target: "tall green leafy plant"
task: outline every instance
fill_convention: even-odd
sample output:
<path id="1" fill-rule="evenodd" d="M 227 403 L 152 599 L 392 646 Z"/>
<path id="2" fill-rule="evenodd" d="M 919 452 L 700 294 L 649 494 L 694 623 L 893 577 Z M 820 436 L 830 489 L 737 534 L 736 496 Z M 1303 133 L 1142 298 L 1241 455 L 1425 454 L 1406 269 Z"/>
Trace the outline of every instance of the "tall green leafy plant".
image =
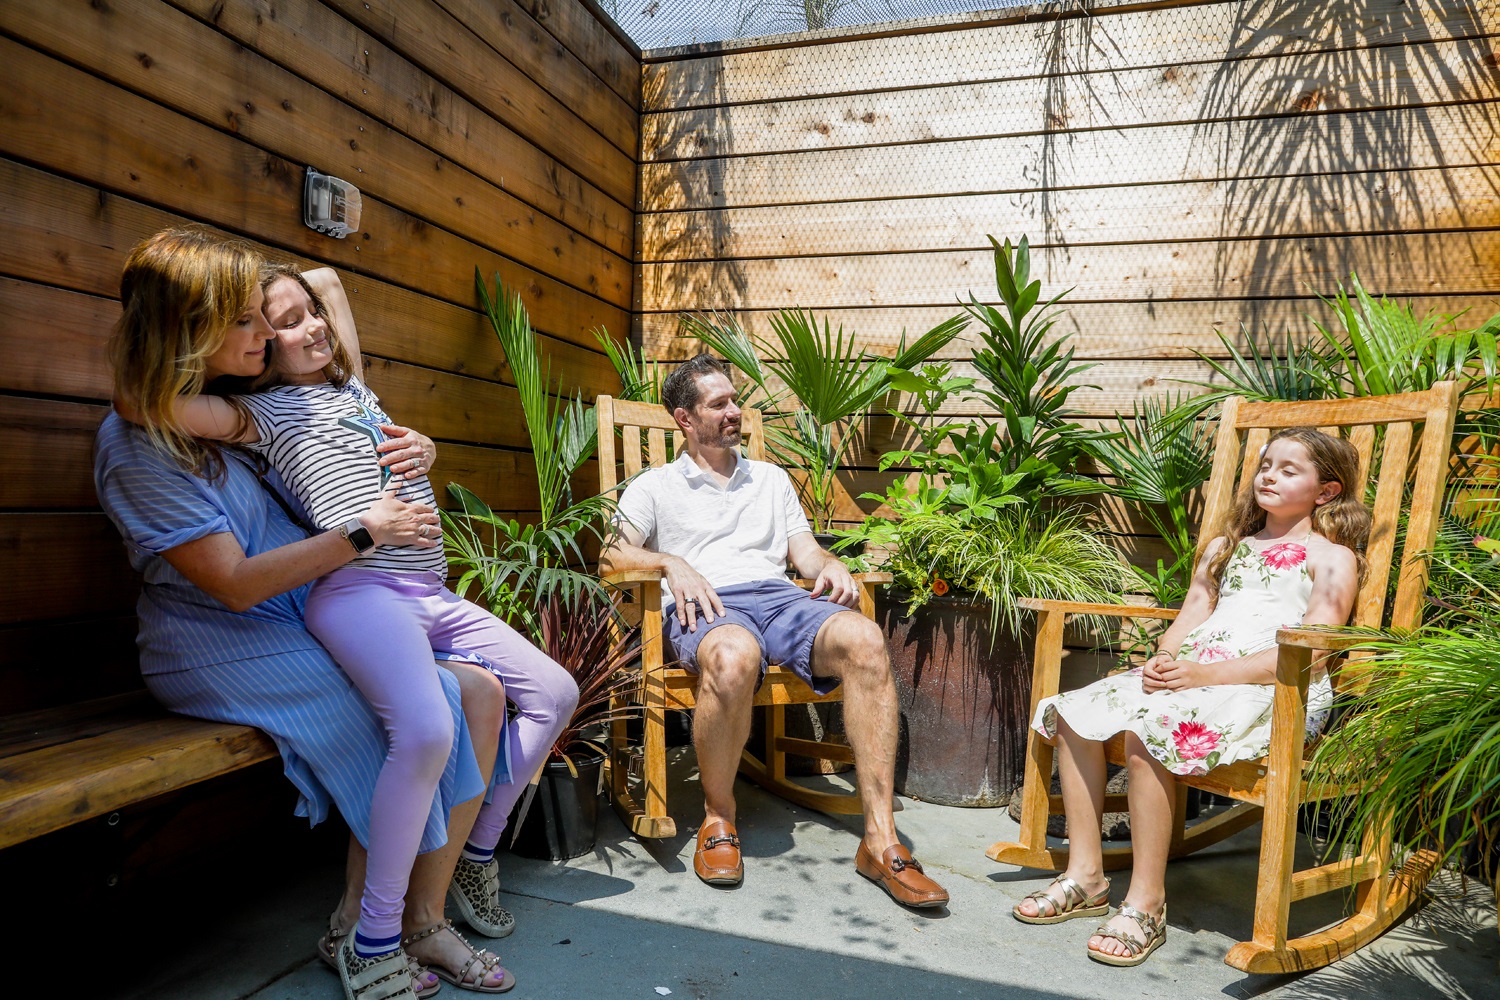
<path id="1" fill-rule="evenodd" d="M 593 334 L 620 379 L 622 387 L 618 395 L 619 399 L 655 403 L 660 403 L 662 382 L 665 376 L 660 362 L 647 360 L 629 342 L 619 343 L 604 330 L 596 329 Z"/>
<path id="2" fill-rule="evenodd" d="M 534 522 L 504 517 L 468 489 L 454 482 L 448 489 L 459 505 L 459 513 L 442 512 L 449 562 L 460 573 L 455 588 L 461 594 L 476 588 L 494 615 L 529 633 L 535 643 L 543 639 L 538 609 L 555 598 L 569 604 L 609 598 L 600 581 L 580 568 L 587 563 L 584 547 L 589 538 L 602 542 L 604 525 L 615 507 L 612 496 L 574 497 L 571 479 L 594 453 L 597 441 L 597 417 L 577 396 L 567 397 L 553 384 L 521 297 L 501 284 L 497 274 L 492 295 L 476 267 L 475 277 L 481 304 L 502 347 L 508 367 L 515 382 L 532 449 L 541 515 Z"/>
<path id="3" fill-rule="evenodd" d="M 1500 592 L 1474 579 L 1473 599 L 1410 632 L 1371 635 L 1361 646 L 1373 656 L 1359 665 L 1367 671 L 1368 686 L 1356 709 L 1317 744 L 1311 761 L 1310 780 L 1357 781 L 1362 794 L 1341 801 L 1332 812 L 1331 840 L 1336 850 L 1358 851 L 1366 831 L 1388 832 L 1411 846 L 1435 845 L 1445 860 L 1474 847 L 1482 859 L 1493 859 L 1500 836 L 1500 663 L 1493 652 L 1500 646 Z"/>
<path id="4" fill-rule="evenodd" d="M 1029 242 L 1023 235 L 1017 244 L 988 237 L 994 249 L 995 276 L 1002 309 L 981 302 L 971 293 L 966 309 L 979 323 L 980 347 L 974 351 L 973 364 L 983 379 L 977 391 L 997 416 L 1003 432 L 997 437 L 998 457 L 1012 471 L 1024 471 L 1026 488 L 1091 492 L 1095 487 L 1072 471 L 1092 436 L 1070 419 L 1069 398 L 1079 388 L 1098 388 L 1081 383 L 1078 378 L 1096 365 L 1076 362 L 1070 336 L 1050 336 L 1062 312 L 1056 306 L 1071 291 L 1067 288 L 1042 302 L 1040 279 L 1031 279 Z"/>
<path id="5" fill-rule="evenodd" d="M 746 403 L 762 409 L 769 451 L 775 459 L 802 472 L 798 489 L 818 531 L 827 531 L 834 519 L 837 495 L 837 476 L 858 437 L 860 419 L 891 391 L 893 373 L 913 369 L 952 341 L 968 323 L 958 315 L 936 326 L 908 345 L 903 334 L 894 359 L 872 356 L 859 347 L 856 335 L 804 311 L 787 309 L 770 318 L 772 336 L 751 336 L 732 314 L 718 313 L 684 316 L 681 336 L 695 338 L 740 370 L 755 387 Z"/>

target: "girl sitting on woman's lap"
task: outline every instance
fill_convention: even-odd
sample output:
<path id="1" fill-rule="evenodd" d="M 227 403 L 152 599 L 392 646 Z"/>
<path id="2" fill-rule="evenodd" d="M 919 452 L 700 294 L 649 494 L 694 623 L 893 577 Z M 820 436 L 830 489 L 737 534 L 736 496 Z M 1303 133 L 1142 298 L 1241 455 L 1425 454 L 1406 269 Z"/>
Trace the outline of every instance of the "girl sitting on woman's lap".
<path id="1" fill-rule="evenodd" d="M 1349 618 L 1364 569 L 1363 552 L 1371 517 L 1354 492 L 1359 457 L 1350 443 L 1307 427 L 1279 432 L 1264 450 L 1258 475 L 1236 502 L 1226 530 L 1205 549 L 1181 611 L 1144 666 L 1047 699 L 1039 705 L 1032 726 L 1056 742 L 1070 844 L 1068 868 L 1044 890 L 1030 894 L 1012 911 L 1024 923 L 1050 923 L 1108 913 L 1109 882 L 1102 870 L 1101 817 L 1106 774 L 1103 741 L 1124 732 L 1129 775 L 1133 875 L 1124 906 L 1087 941 L 1089 958 L 1111 965 L 1139 965 L 1165 940 L 1165 871 L 1173 821 L 1174 775 L 1202 774 L 1218 765 L 1263 757 L 1269 750 L 1277 628 L 1299 625 L 1343 625 Z M 1308 729 L 1315 732 L 1326 717 L 1332 694 L 1327 673 L 1317 672 L 1308 691 Z"/>

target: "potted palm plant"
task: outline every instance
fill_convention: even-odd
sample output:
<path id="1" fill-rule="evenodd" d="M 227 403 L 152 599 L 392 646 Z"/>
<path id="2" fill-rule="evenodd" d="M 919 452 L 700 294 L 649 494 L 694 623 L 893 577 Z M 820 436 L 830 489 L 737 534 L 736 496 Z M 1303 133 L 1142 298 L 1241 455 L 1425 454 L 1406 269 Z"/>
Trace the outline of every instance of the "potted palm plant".
<path id="1" fill-rule="evenodd" d="M 516 385 L 533 451 L 540 511 L 534 521 L 502 516 L 476 495 L 457 483 L 448 486 L 459 510 L 442 512 L 449 564 L 457 576 L 454 591 L 476 599 L 520 631 L 573 675 L 581 693 L 578 706 L 553 748 L 533 796 L 523 796 L 513 840 L 518 852 L 560 860 L 593 850 L 603 752 L 596 737 L 600 728 L 619 716 L 613 698 L 638 677 L 632 633 L 619 627 L 614 598 L 586 567 L 585 547 L 600 541 L 615 500 L 610 496 L 574 497 L 572 479 L 597 448 L 597 422 L 592 409 L 554 389 L 521 298 L 496 281 L 493 295 L 476 269 L 480 300 L 505 353 L 505 360 Z"/>
<path id="2" fill-rule="evenodd" d="M 1030 675 L 1023 596 L 1116 604 L 1125 578 L 1121 561 L 1070 498 L 1100 491 L 1099 484 L 1073 470 L 1091 436 L 1067 418 L 1066 402 L 1085 366 L 1075 363 L 1065 337 L 1051 338 L 1059 295 L 1038 307 L 1042 283 L 1029 279 L 1029 245 L 1024 237 L 1018 245 L 995 243 L 996 279 L 1003 311 L 971 299 L 967 311 L 980 322 L 976 391 L 993 409 L 993 422 L 936 425 L 932 415 L 948 393 L 970 388 L 947 380 L 942 369 L 908 373 L 927 388 L 916 395 L 928 412 L 926 421 L 912 421 L 920 439 L 917 447 L 884 455 L 881 467 L 910 466 L 916 475 L 896 480 L 879 500 L 885 508 L 848 534 L 884 554 L 879 566 L 894 575 L 893 589 L 877 603 L 877 613 L 889 634 L 903 720 L 897 766 L 897 789 L 919 798 L 950 805 L 991 806 L 1003 804 L 1021 780 Z"/>
<path id="3" fill-rule="evenodd" d="M 517 822 L 511 849 L 524 856 L 561 861 L 591 852 L 595 847 L 599 795 L 603 786 L 603 764 L 607 756 L 605 727 L 639 712 L 622 698 L 639 679 L 637 629 L 620 628 L 616 604 L 585 597 L 571 602 L 554 593 L 540 611 L 541 649 L 573 676 L 580 690 L 577 707 L 558 737 L 538 779 L 534 800 Z"/>
<path id="4" fill-rule="evenodd" d="M 968 324 L 963 315 L 952 317 L 930 330 L 908 346 L 903 334 L 893 359 L 877 358 L 859 347 L 856 336 L 800 310 L 785 310 L 770 318 L 773 337 L 749 335 L 731 314 L 686 315 L 681 336 L 695 338 L 731 363 L 751 381 L 752 393 L 744 402 L 762 409 L 769 454 L 790 470 L 815 530 L 826 544 L 837 512 L 838 475 L 859 435 L 863 417 L 893 390 L 893 374 L 917 366 L 951 342 Z"/>

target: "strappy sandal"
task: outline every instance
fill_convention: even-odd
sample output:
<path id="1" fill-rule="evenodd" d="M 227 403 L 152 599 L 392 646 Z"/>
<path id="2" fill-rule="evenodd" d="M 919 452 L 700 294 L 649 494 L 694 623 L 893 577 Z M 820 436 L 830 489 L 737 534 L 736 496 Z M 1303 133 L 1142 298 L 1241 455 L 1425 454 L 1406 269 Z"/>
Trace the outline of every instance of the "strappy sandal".
<path id="1" fill-rule="evenodd" d="M 1038 913 L 1031 916 L 1022 912 L 1018 903 L 1012 910 L 1013 916 L 1019 921 L 1030 924 L 1053 924 L 1077 918 L 1105 915 L 1109 912 L 1110 879 L 1105 878 L 1105 887 L 1093 896 L 1086 895 L 1081 886 L 1071 877 L 1060 875 L 1045 889 L 1030 893 L 1022 900 L 1034 900 Z M 1062 906 L 1048 891 L 1054 886 L 1060 887 L 1063 897 Z"/>
<path id="2" fill-rule="evenodd" d="M 440 923 L 414 933 L 403 939 L 402 946 L 407 946 L 446 930 L 451 932 L 470 952 L 471 958 L 456 974 L 440 964 L 434 963 L 427 966 L 440 979 L 460 989 L 489 994 L 508 992 L 516 985 L 515 977 L 500 965 L 500 958 L 490 951 L 476 949 L 460 934 L 453 927 L 453 921 L 446 919 Z M 483 981 L 497 968 L 504 975 L 498 986 L 486 986 Z"/>
<path id="3" fill-rule="evenodd" d="M 338 954 L 341 940 L 348 935 L 348 930 L 340 930 L 330 927 L 324 936 L 320 938 L 316 946 L 318 957 L 329 969 L 337 974 L 339 969 Z M 435 981 L 429 986 L 422 987 L 418 984 L 426 981 L 431 973 L 414 958 L 407 956 L 408 969 L 412 980 L 411 988 L 418 1000 L 428 1000 L 441 990 L 441 981 Z"/>
<path id="4" fill-rule="evenodd" d="M 400 947 L 387 954 L 372 958 L 363 958 L 354 952 L 352 935 L 346 935 L 338 948 L 337 965 L 346 1000 L 413 1000 L 417 995 L 412 988 L 407 955 Z"/>
<path id="5" fill-rule="evenodd" d="M 448 898 L 473 930 L 489 938 L 502 938 L 512 933 L 516 922 L 514 916 L 498 902 L 499 886 L 498 862 L 493 858 L 483 865 L 460 857 L 448 890 Z"/>
<path id="6" fill-rule="evenodd" d="M 1117 915 L 1133 920 L 1142 932 L 1143 938 L 1138 940 L 1106 925 L 1101 925 L 1093 932 L 1094 936 L 1104 937 L 1121 942 L 1127 948 L 1127 955 L 1121 956 L 1107 954 L 1091 947 L 1087 949 L 1088 957 L 1103 964 L 1120 967 L 1132 967 L 1140 965 L 1164 942 L 1166 936 L 1165 907 L 1159 917 L 1154 917 L 1127 904 L 1119 908 Z"/>

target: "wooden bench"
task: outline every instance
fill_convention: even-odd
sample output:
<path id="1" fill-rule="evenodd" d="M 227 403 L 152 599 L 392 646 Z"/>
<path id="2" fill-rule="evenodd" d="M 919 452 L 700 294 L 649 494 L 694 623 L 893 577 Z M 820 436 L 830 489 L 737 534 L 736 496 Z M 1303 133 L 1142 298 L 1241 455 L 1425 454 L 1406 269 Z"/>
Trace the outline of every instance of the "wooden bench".
<path id="1" fill-rule="evenodd" d="M 160 708 L 145 691 L 136 691 L 0 718 L 0 850 L 210 778 L 217 777 L 279 756 L 272 740 L 259 730 L 244 726 L 209 722 L 173 715 Z"/>

